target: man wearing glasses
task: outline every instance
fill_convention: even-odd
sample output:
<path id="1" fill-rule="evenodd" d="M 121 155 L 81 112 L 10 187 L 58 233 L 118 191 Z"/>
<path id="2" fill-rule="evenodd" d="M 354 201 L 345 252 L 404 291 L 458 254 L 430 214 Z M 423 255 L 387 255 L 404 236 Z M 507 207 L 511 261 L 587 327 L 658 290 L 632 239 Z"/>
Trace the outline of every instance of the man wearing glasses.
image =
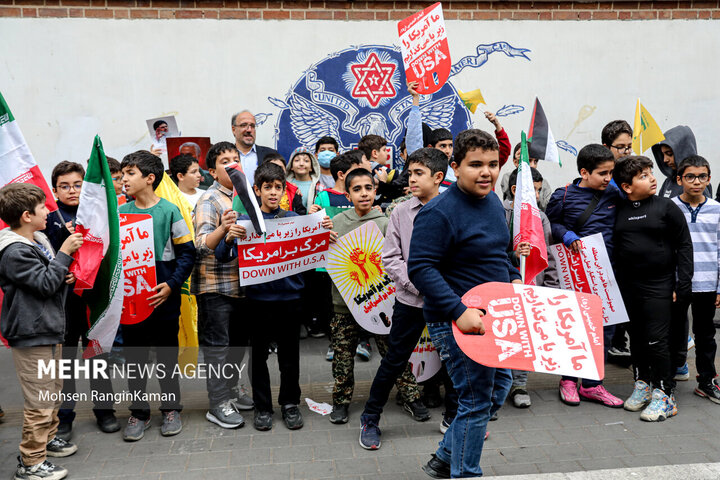
<path id="1" fill-rule="evenodd" d="M 251 183 L 253 182 L 255 170 L 267 154 L 278 152 L 271 148 L 255 144 L 256 138 L 256 128 L 257 126 L 255 116 L 247 109 L 233 115 L 231 120 L 232 130 L 235 140 L 235 144 L 240 153 L 240 162 L 244 173 Z"/>

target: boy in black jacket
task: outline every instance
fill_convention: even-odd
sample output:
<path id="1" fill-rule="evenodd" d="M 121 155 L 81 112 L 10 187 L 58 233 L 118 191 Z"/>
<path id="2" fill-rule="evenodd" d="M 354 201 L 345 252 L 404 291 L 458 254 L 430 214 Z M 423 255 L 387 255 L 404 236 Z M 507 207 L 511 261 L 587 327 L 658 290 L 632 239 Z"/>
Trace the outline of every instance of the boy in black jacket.
<path id="1" fill-rule="evenodd" d="M 635 384 L 633 393 L 624 404 L 625 410 L 642 411 L 640 418 L 646 421 L 661 421 L 677 414 L 677 405 L 673 392 L 675 384 L 669 344 L 672 318 L 671 310 L 674 302 L 688 299 L 692 293 L 693 261 L 692 240 L 682 211 L 670 199 L 656 196 L 657 182 L 652 173 L 652 161 L 645 156 L 627 156 L 616 162 L 613 178 L 628 196 L 618 206 L 614 237 L 614 262 L 617 278 L 630 320 L 631 356 L 634 370 Z"/>
<path id="2" fill-rule="evenodd" d="M 251 323 L 250 341 L 252 346 L 252 371 L 251 378 L 255 407 L 254 426 L 256 430 L 265 431 L 272 429 L 273 417 L 271 386 L 267 363 L 270 341 L 276 340 L 281 381 L 278 401 L 281 406 L 282 417 L 288 429 L 295 430 L 303 427 L 304 421 L 298 406 L 300 402 L 299 369 L 299 346 L 301 294 L 304 286 L 303 275 L 297 274 L 284 278 L 246 287 Z M 263 218 L 268 219 L 298 216 L 295 212 L 282 210 L 279 205 L 285 191 L 286 184 L 284 168 L 272 163 L 262 163 L 255 172 L 254 192 L 260 199 Z M 216 258 L 224 263 L 237 256 L 237 250 L 234 246 L 236 238 L 246 238 L 246 229 L 239 225 L 231 225 L 225 239 L 215 249 Z M 325 227 L 329 229 L 333 225 L 326 216 Z M 248 216 L 240 215 L 237 220 L 249 220 Z"/>
<path id="3" fill-rule="evenodd" d="M 39 232 L 45 228 L 48 212 L 43 191 L 37 186 L 21 183 L 7 185 L 0 190 L 0 218 L 10 226 L 0 232 L 0 286 L 4 293 L 1 316 L 1 332 L 11 347 L 16 370 L 25 401 L 23 426 L 19 462 L 15 478 L 61 479 L 67 475 L 68 471 L 47 461 L 45 456 L 62 457 L 73 455 L 78 447 L 57 437 L 59 401 L 43 400 L 43 396 L 60 396 L 63 381 L 58 376 L 39 370 L 41 362 L 51 367 L 61 359 L 65 328 L 64 306 L 67 284 L 74 282 L 74 276 L 67 271 L 73 260 L 71 256 L 83 243 L 81 234 L 72 234 L 64 241 L 56 256 L 46 236 Z"/>

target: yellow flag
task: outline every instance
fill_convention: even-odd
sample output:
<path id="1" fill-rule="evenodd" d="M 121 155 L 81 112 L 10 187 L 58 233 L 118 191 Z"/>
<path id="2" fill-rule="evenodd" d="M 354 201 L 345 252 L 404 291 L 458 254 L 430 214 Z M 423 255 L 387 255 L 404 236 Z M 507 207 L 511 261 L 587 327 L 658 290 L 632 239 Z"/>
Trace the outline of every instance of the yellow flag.
<path id="1" fill-rule="evenodd" d="M 479 104 L 486 104 L 486 103 L 481 93 L 480 89 L 477 89 L 469 92 L 463 92 L 458 90 L 459 95 L 466 107 L 474 114 Z"/>
<path id="2" fill-rule="evenodd" d="M 645 151 L 654 145 L 664 140 L 665 138 L 660 128 L 653 118 L 638 99 L 637 101 L 633 132 L 632 148 L 636 155 L 641 155 Z"/>
<path id="3" fill-rule="evenodd" d="M 181 288 L 181 305 L 180 326 L 178 336 L 179 344 L 178 365 L 184 369 L 186 365 L 197 365 L 198 348 L 197 323 L 197 304 L 195 296 L 190 294 L 190 278 L 188 278 Z M 187 225 L 191 235 L 194 239 L 194 227 L 192 217 L 192 206 L 166 172 L 160 184 L 155 190 L 156 195 L 169 201 L 178 207 Z"/>

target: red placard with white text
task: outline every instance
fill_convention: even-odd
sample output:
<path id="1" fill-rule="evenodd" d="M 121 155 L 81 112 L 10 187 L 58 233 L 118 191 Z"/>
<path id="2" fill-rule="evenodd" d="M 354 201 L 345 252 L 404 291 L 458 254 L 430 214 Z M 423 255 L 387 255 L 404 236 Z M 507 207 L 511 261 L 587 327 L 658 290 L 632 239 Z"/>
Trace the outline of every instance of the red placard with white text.
<path id="1" fill-rule="evenodd" d="M 614 276 L 613 269 L 607 252 L 602 234 L 598 233 L 580 239 L 580 253 L 574 253 L 562 244 L 552 245 L 549 249 L 550 253 L 554 258 L 561 288 L 568 290 L 597 294 L 602 299 L 603 307 L 604 325 L 613 325 L 628 322 L 629 319 L 619 287 Z"/>
<path id="2" fill-rule="evenodd" d="M 121 324 L 135 324 L 143 321 L 153 312 L 154 307 L 150 306 L 147 298 L 155 294 L 153 288 L 157 285 L 156 274 L 156 260 L 154 254 L 153 220 L 151 214 L 120 214 L 120 235 L 124 277 L 124 287 L 123 310 L 121 318 Z"/>
<path id="3" fill-rule="evenodd" d="M 604 376 L 603 325 L 602 300 L 596 295 L 528 285 L 492 282 L 477 286 L 463 296 L 462 301 L 468 307 L 481 309 L 487 312 L 483 318 L 486 331 L 484 335 L 462 333 L 453 321 L 453 331 L 456 342 L 463 352 L 476 362 L 489 367 L 515 369 L 601 380 Z"/>
<path id="4" fill-rule="evenodd" d="M 236 222 L 246 228 L 247 236 L 243 239 L 237 239 L 240 282 L 242 286 L 264 283 L 293 275 L 320 267 L 325 267 L 329 245 L 330 231 L 322 227 L 322 220 L 327 214 L 322 210 L 312 215 L 296 216 L 265 220 L 266 235 L 256 233 L 250 220 L 243 220 Z"/>
<path id="5" fill-rule="evenodd" d="M 408 81 L 418 81 L 417 91 L 422 94 L 429 94 L 439 91 L 448 80 L 452 66 L 441 3 L 439 2 L 403 20 L 398 23 L 398 33 L 400 38 L 401 48 L 406 75 Z"/>

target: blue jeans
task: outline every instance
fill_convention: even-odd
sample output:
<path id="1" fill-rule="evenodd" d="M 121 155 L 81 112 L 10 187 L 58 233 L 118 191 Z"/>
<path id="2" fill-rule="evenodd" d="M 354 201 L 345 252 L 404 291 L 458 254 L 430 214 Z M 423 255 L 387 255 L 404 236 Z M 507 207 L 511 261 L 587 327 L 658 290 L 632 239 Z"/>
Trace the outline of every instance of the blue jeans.
<path id="1" fill-rule="evenodd" d="M 428 330 L 433 343 L 445 363 L 454 387 L 458 395 L 458 409 L 457 414 L 439 445 L 436 455 L 439 459 L 450 464 L 452 478 L 461 478 L 481 476 L 480 461 L 487 424 L 492 415 L 502 406 L 508 394 L 512 381 L 511 370 L 490 368 L 476 363 L 461 351 L 453 336 L 451 324 L 447 323 L 428 323 Z"/>

